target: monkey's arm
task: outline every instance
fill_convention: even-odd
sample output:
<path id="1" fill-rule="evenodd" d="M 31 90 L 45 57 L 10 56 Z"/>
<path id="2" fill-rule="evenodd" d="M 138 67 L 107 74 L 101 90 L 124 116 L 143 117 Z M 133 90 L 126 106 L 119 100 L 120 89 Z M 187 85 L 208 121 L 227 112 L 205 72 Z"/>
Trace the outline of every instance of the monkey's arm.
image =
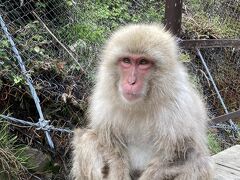
<path id="1" fill-rule="evenodd" d="M 149 179 L 158 180 L 164 180 L 168 179 L 173 180 L 209 180 L 213 179 L 213 168 L 214 164 L 209 156 L 205 155 L 201 152 L 196 149 L 191 148 L 193 147 L 188 147 L 184 153 L 185 154 L 179 155 L 178 153 L 177 159 L 175 155 L 174 155 L 172 159 L 174 160 L 170 161 L 165 161 L 157 157 L 154 158 L 150 163 L 143 173 L 139 180 L 145 180 Z"/>
<path id="2" fill-rule="evenodd" d="M 100 148 L 98 143 L 97 142 L 97 137 L 95 133 L 93 131 L 89 130 L 83 133 L 81 129 L 77 129 L 74 133 L 74 137 L 72 143 L 73 149 L 73 165 L 71 174 L 74 180 L 93 180 L 102 179 L 103 175 L 102 176 L 101 170 L 104 166 L 103 156 L 98 152 L 99 147 Z"/>
<path id="3" fill-rule="evenodd" d="M 129 171 L 126 167 L 123 160 L 120 157 L 114 150 L 108 150 L 104 148 L 104 146 L 99 143 L 97 135 L 93 130 L 86 130 L 86 132 L 82 133 L 82 130 L 79 129 L 74 132 L 74 138 L 72 144 L 74 149 L 73 152 L 73 159 L 72 176 L 74 180 L 94 180 L 109 179 L 126 180 L 130 179 L 129 175 Z"/>

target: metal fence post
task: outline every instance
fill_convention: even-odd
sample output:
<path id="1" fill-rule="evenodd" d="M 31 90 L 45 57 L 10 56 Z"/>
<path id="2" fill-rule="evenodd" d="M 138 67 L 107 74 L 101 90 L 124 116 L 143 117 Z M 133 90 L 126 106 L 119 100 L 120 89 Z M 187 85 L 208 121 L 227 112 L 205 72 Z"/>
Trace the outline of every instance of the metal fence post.
<path id="1" fill-rule="evenodd" d="M 174 35 L 179 35 L 181 29 L 181 25 L 182 9 L 182 0 L 166 0 L 165 3 L 165 24 L 167 29 L 171 31 Z"/>

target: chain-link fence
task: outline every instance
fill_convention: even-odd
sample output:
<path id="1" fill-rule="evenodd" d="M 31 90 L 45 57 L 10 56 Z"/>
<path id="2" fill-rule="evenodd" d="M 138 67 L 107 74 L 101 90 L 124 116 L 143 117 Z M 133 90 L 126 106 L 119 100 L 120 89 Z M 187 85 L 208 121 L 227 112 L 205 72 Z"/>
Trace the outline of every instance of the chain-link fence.
<path id="1" fill-rule="evenodd" d="M 240 51 L 235 51 L 231 48 L 216 48 L 212 49 L 205 49 L 201 51 L 209 68 L 216 84 L 223 99 L 230 112 L 238 110 L 240 106 L 239 102 L 240 98 L 240 89 L 239 91 L 240 83 L 239 79 L 240 71 L 240 63 L 239 59 L 240 55 Z M 200 60 L 196 58 L 188 64 L 189 68 L 194 72 L 200 82 L 202 91 L 205 96 L 208 103 L 211 114 L 211 116 L 218 116 L 224 114 L 225 112 L 213 87 L 205 70 L 204 69 L 203 64 L 199 61 Z"/>
<path id="2" fill-rule="evenodd" d="M 113 30 L 121 25 L 134 22 L 163 22 L 165 5 L 163 1 L 152 0 L 148 2 L 140 0 L 128 1 L 119 0 L 102 2 L 98 1 L 50 0 L 2 0 L 0 4 L 0 13 L 26 67 L 29 76 L 40 100 L 40 104 L 45 119 L 50 120 L 49 124 L 59 128 L 72 129 L 77 126 L 83 126 L 87 124 L 85 116 L 89 95 L 94 82 L 95 67 L 98 61 L 98 54 L 104 41 Z M 181 39 L 215 39 L 232 38 L 239 39 L 240 29 L 240 13 L 239 0 L 229 0 L 223 1 L 185 0 L 183 4 L 183 13 Z M 5 33 L 1 28 L 0 33 L 0 113 L 35 123 L 39 122 L 39 115 L 23 74 L 20 70 L 17 60 Z M 230 48 L 210 48 L 201 50 L 203 55 L 229 111 L 239 110 L 240 104 L 240 58 L 240 49 Z M 191 78 L 203 93 L 209 108 L 211 117 L 218 116 L 225 113 L 217 95 L 201 62 L 196 54 L 195 50 L 185 50 L 181 59 L 185 62 L 192 75 Z M 42 132 L 32 128 L 11 127 L 11 131 L 18 135 L 22 142 L 36 146 L 45 145 L 45 137 Z M 58 132 L 54 130 L 51 137 L 55 145 L 55 152 L 63 158 L 68 158 L 69 134 Z"/>
<path id="3" fill-rule="evenodd" d="M 240 12 L 239 8 L 240 6 L 239 0 L 226 0 L 222 1 L 212 0 L 207 1 L 203 0 L 191 1 L 193 0 L 187 0 L 183 2 L 183 33 L 192 39 L 210 39 L 235 38 L 239 39 L 240 26 L 239 15 L 240 17 Z"/>
<path id="4" fill-rule="evenodd" d="M 183 38 L 192 39 L 239 39 L 240 29 L 240 23 L 239 19 L 240 15 L 240 4 L 238 0 L 216 1 L 215 0 L 209 1 L 201 1 L 203 0 L 195 1 L 188 0 L 183 2 L 183 21 L 182 28 L 183 26 L 182 34 Z M 240 84 L 239 77 L 240 69 L 239 65 L 240 61 L 240 53 L 239 49 L 234 48 L 214 48 L 202 49 L 202 52 L 208 66 L 223 98 L 229 111 L 234 111 L 239 109 L 240 93 L 239 88 Z M 225 113 L 223 108 L 217 97 L 217 95 L 212 86 L 201 62 L 195 57 L 195 51 L 191 58 L 195 60 L 189 63 L 194 70 L 194 74 L 197 74 L 202 86 L 203 92 L 206 98 L 211 112 L 213 116 L 218 116 Z"/>

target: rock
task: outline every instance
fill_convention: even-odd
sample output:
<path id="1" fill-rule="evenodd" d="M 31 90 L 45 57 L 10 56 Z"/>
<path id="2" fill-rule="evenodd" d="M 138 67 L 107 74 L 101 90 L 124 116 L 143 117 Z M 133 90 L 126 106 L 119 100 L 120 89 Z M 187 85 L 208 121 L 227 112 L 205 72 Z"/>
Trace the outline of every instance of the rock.
<path id="1" fill-rule="evenodd" d="M 29 162 L 33 167 L 32 171 L 39 172 L 44 172 L 51 162 L 51 157 L 48 155 L 39 150 L 34 148 L 28 147 L 25 152 L 27 157 L 29 158 Z"/>

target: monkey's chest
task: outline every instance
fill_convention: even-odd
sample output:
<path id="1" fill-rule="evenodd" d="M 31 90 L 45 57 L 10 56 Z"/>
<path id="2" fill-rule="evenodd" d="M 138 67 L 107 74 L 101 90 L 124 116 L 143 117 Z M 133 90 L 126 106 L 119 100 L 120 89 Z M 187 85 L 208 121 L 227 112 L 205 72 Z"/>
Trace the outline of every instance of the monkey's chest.
<path id="1" fill-rule="evenodd" d="M 152 152 L 151 146 L 146 143 L 133 143 L 128 146 L 128 150 L 130 162 L 131 169 L 133 170 L 137 170 L 141 171 L 144 170 L 150 161 L 153 155 L 153 150 Z"/>

